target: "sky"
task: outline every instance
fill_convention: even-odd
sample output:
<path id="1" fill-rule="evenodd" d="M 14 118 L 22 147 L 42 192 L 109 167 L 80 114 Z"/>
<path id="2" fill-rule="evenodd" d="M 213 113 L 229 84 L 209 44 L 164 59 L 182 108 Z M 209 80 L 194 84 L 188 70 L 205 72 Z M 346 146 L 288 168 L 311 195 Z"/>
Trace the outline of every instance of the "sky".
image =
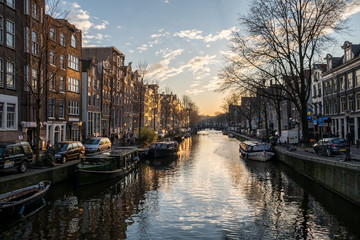
<path id="1" fill-rule="evenodd" d="M 250 0 L 101 0 L 67 0 L 63 2 L 64 8 L 70 10 L 68 21 L 83 31 L 83 47 L 108 46 L 114 46 L 125 55 L 125 65 L 131 62 L 134 71 L 142 61 L 148 63 L 148 72 L 147 79 L 149 83 L 159 83 L 160 89 L 169 88 L 180 98 L 184 95 L 189 96 L 198 107 L 200 115 L 212 115 L 221 111 L 220 107 L 226 94 L 215 92 L 219 84 L 218 74 L 226 64 L 225 57 L 229 52 L 230 46 L 231 32 L 238 29 L 238 17 L 247 13 Z M 335 56 L 342 56 L 340 45 L 346 40 L 355 43 L 360 43 L 360 29 L 357 25 L 360 21 L 360 8 L 349 17 L 350 34 L 337 36 L 339 43 L 327 52 Z"/>

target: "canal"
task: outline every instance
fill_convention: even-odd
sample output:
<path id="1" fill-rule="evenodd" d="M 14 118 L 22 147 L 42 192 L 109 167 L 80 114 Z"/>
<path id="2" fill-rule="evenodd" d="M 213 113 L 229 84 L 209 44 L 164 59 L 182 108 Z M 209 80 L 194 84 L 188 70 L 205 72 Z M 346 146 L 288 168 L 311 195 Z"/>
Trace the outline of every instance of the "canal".
<path id="1" fill-rule="evenodd" d="M 78 188 L 70 181 L 53 186 L 46 197 L 47 205 L 34 215 L 16 224 L 0 227 L 2 239 L 360 239 L 360 208 L 339 197 L 326 189 L 276 161 L 262 163 L 240 159 L 238 149 L 239 141 L 228 137 L 217 131 L 207 130 L 185 140 L 181 145 L 177 159 L 167 159 L 161 162 L 144 162 L 138 171 L 133 173 L 122 180 L 87 186 Z"/>

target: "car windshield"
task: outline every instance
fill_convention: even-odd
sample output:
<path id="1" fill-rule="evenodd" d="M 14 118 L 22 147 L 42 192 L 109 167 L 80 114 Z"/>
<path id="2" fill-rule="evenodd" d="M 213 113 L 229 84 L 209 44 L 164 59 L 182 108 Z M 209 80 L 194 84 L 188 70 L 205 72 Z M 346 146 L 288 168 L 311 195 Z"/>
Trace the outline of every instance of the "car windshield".
<path id="1" fill-rule="evenodd" d="M 101 139 L 88 139 L 84 141 L 84 144 L 95 145 L 93 144 L 98 144 L 100 140 Z"/>
<path id="2" fill-rule="evenodd" d="M 2 156 L 4 152 L 5 148 L 6 147 L 0 147 L 0 156 Z"/>
<path id="3" fill-rule="evenodd" d="M 57 143 L 51 148 L 54 150 L 66 150 L 69 144 L 67 143 Z"/>
<path id="4" fill-rule="evenodd" d="M 345 139 L 335 139 L 331 141 L 333 142 L 332 143 L 336 144 L 345 143 L 346 142 Z"/>

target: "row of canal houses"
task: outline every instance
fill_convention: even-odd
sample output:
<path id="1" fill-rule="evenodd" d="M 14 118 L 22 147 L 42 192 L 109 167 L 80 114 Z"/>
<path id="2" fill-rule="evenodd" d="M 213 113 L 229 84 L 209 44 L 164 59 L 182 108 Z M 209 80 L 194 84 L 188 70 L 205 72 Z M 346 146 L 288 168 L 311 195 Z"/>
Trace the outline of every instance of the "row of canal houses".
<path id="1" fill-rule="evenodd" d="M 308 103 L 308 121 L 310 135 L 314 138 L 319 138 L 329 136 L 337 136 L 345 138 L 348 130 L 351 134 L 351 138 L 354 144 L 360 137 L 360 44 L 354 44 L 346 40 L 341 47 L 344 53 L 341 57 L 335 57 L 328 53 L 325 58 L 325 63 L 314 65 L 312 72 L 307 71 L 307 79 L 311 78 L 311 91 Z M 286 101 L 282 101 L 280 105 L 280 128 L 275 108 L 268 104 L 265 112 L 259 110 L 259 102 L 266 102 L 258 96 L 256 97 L 243 97 L 241 101 L 241 106 L 229 105 L 230 125 L 237 126 L 244 128 L 276 130 L 280 129 L 284 130 L 295 129 L 301 134 L 301 129 L 300 116 L 293 103 Z M 244 118 L 247 109 L 253 109 L 258 110 L 252 113 L 251 118 Z"/>
<path id="2" fill-rule="evenodd" d="M 41 144 L 54 143 L 65 140 L 78 140 L 92 136 L 107 136 L 134 133 L 139 127 L 150 127 L 154 129 L 173 129 L 183 125 L 181 118 L 182 107 L 180 101 L 174 93 L 159 93 L 159 86 L 155 84 L 144 84 L 138 72 L 133 70 L 131 63 L 125 66 L 125 55 L 114 46 L 106 47 L 82 47 L 82 31 L 64 19 L 57 19 L 45 14 L 45 0 L 2 0 L 0 6 L 0 141 L 24 140 L 34 144 L 36 128 L 40 125 Z"/>

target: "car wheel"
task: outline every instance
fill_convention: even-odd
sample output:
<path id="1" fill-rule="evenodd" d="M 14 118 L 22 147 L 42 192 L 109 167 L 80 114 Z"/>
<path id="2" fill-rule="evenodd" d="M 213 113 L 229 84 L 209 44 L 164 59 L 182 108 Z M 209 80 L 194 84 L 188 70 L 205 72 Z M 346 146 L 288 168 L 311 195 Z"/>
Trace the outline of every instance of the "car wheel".
<path id="1" fill-rule="evenodd" d="M 326 149 L 326 156 L 331 157 L 332 155 L 332 153 L 330 149 Z"/>
<path id="2" fill-rule="evenodd" d="M 18 168 L 19 169 L 17 169 L 19 173 L 25 173 L 27 170 L 27 163 L 24 161 L 22 162 L 21 163 Z"/>
<path id="3" fill-rule="evenodd" d="M 65 156 L 63 156 L 61 160 L 61 161 L 63 164 L 66 163 L 67 160 Z"/>

